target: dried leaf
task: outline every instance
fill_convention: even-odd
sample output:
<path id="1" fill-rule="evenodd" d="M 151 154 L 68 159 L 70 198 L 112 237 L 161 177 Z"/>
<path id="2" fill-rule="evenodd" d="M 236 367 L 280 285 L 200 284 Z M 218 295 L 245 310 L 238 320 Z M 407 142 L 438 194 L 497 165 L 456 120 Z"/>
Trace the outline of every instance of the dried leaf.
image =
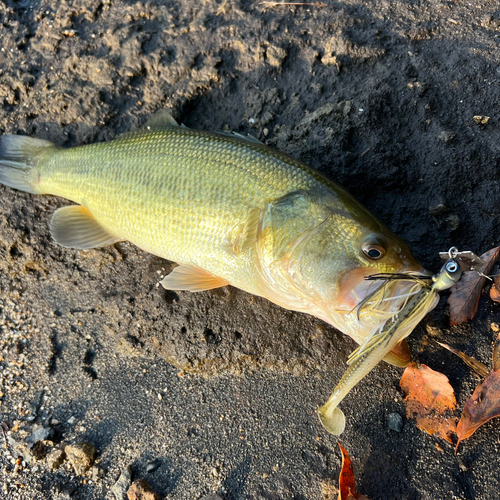
<path id="1" fill-rule="evenodd" d="M 500 370 L 500 333 L 495 340 L 494 345 L 492 359 L 492 371 L 495 371 Z"/>
<path id="2" fill-rule="evenodd" d="M 416 423 L 418 430 L 424 430 L 431 435 L 435 435 L 444 439 L 453 445 L 452 435 L 457 432 L 456 431 L 457 426 L 455 417 L 446 417 L 438 415 L 433 415 L 431 416 L 416 416 Z"/>
<path id="3" fill-rule="evenodd" d="M 436 411 L 442 413 L 448 409 L 454 410 L 456 406 L 456 401 L 453 389 L 449 383 L 448 378 L 443 374 L 433 370 L 424 364 L 419 366 L 413 361 L 405 370 L 401 379 L 400 384 L 403 391 L 407 396 L 405 400 L 407 403 L 407 410 L 412 410 L 416 407 L 421 413 L 421 408 L 425 409 L 427 414 L 431 411 Z"/>
<path id="4" fill-rule="evenodd" d="M 442 373 L 435 371 L 423 364 L 419 366 L 415 363 L 411 363 L 406 369 L 399 384 L 406 396 L 405 401 L 407 412 L 407 417 L 411 418 L 415 415 L 417 426 L 420 430 L 426 430 L 429 434 L 444 438 L 451 443 L 451 435 L 456 426 L 456 419 L 452 417 L 446 417 L 442 414 L 447 410 L 453 410 L 457 407 L 453 389 L 449 383 L 448 378 Z"/>
<path id="5" fill-rule="evenodd" d="M 338 443 L 337 443 L 342 453 L 342 467 L 339 479 L 339 493 L 338 500 L 369 500 L 367 497 L 356 492 L 354 476 L 352 464 L 349 456 L 346 450 Z"/>
<path id="6" fill-rule="evenodd" d="M 439 345 L 453 353 L 459 357 L 475 372 L 483 378 L 487 376 L 490 370 L 482 363 L 474 358 L 469 356 L 463 352 L 456 349 L 448 345 L 443 343 L 437 342 Z"/>
<path id="7" fill-rule="evenodd" d="M 481 384 L 477 386 L 472 396 L 466 401 L 462 415 L 457 427 L 458 440 L 455 451 L 457 450 L 460 442 L 469 437 L 482 425 L 491 419 L 500 416 L 500 370 L 491 372 Z"/>
<path id="8" fill-rule="evenodd" d="M 460 324 L 473 318 L 477 310 L 480 295 L 485 283 L 486 277 L 480 275 L 475 271 L 466 271 L 463 275 L 459 282 L 451 288 L 451 293 L 448 302 L 450 309 L 450 321 L 452 325 Z M 487 264 L 480 272 L 487 275 L 490 272 L 500 253 L 500 247 L 496 247 L 481 255 L 481 259 Z"/>
<path id="9" fill-rule="evenodd" d="M 495 280 L 490 290 L 490 297 L 493 301 L 500 302 L 500 275 L 496 276 Z"/>
<path id="10" fill-rule="evenodd" d="M 346 450 L 337 442 L 342 454 L 342 467 L 339 479 L 339 500 L 347 500 L 350 493 L 356 494 L 355 482 L 352 464 L 349 456 Z"/>

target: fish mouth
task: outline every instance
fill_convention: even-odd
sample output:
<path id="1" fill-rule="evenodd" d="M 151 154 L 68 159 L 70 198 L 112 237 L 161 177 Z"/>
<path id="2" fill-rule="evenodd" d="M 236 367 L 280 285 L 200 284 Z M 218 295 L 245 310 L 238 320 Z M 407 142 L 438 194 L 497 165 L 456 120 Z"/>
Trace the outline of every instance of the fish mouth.
<path id="1" fill-rule="evenodd" d="M 342 331 L 350 336 L 360 345 L 364 345 L 390 321 L 398 315 L 410 298 L 419 292 L 423 287 L 428 286 L 432 274 L 419 266 L 396 273 L 374 273 L 372 268 L 359 268 L 351 271 L 342 278 L 340 285 L 340 300 L 337 304 L 336 311 L 344 311 L 343 325 Z"/>

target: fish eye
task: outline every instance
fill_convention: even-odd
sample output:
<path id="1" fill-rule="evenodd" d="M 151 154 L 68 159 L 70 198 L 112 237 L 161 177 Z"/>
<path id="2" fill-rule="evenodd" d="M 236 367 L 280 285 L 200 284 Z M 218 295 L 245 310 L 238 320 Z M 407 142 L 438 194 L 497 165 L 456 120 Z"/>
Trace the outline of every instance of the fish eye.
<path id="1" fill-rule="evenodd" d="M 378 260 L 382 258 L 386 253 L 386 249 L 378 242 L 366 242 L 362 247 L 363 252 L 369 259 L 374 260 Z"/>

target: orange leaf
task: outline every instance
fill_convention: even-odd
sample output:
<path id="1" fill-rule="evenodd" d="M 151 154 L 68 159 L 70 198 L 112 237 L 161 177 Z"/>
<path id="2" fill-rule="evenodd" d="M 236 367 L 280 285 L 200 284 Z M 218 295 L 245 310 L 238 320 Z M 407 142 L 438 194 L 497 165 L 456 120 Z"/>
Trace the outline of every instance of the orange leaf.
<path id="1" fill-rule="evenodd" d="M 456 447 L 457 451 L 460 441 L 469 437 L 482 425 L 493 418 L 500 416 L 500 370 L 490 372 L 482 384 L 477 386 L 472 396 L 466 401 L 462 415 L 457 427 L 458 441 Z"/>
<path id="2" fill-rule="evenodd" d="M 447 409 L 455 410 L 456 402 L 453 389 L 449 383 L 448 378 L 443 374 L 433 370 L 424 364 L 418 366 L 414 361 L 406 368 L 399 384 L 406 395 L 407 409 L 408 417 L 415 409 L 418 413 L 427 414 L 432 411 L 436 411 L 441 414 Z"/>
<path id="3" fill-rule="evenodd" d="M 439 372 L 435 371 L 423 364 L 419 366 L 415 363 L 411 363 L 406 369 L 399 384 L 406 395 L 405 401 L 408 419 L 415 415 L 417 426 L 420 430 L 425 430 L 431 435 L 435 434 L 452 443 L 451 436 L 456 427 L 456 419 L 452 417 L 444 417 L 443 413 L 447 410 L 454 410 L 456 406 L 456 401 L 453 390 L 446 376 Z"/>
<path id="4" fill-rule="evenodd" d="M 346 450 L 338 443 L 337 443 L 342 453 L 342 467 L 339 479 L 339 500 L 348 500 L 349 495 L 354 496 L 356 495 L 356 492 L 354 476 L 352 464 L 349 456 Z"/>
<path id="5" fill-rule="evenodd" d="M 490 290 L 490 296 L 493 301 L 500 302 L 500 275 L 498 275 L 495 280 Z"/>
<path id="6" fill-rule="evenodd" d="M 349 456 L 346 450 L 338 443 L 337 443 L 342 453 L 342 467 L 339 479 L 339 493 L 338 500 L 370 500 L 365 496 L 356 492 L 354 476 L 352 464 Z"/>
<path id="7" fill-rule="evenodd" d="M 435 435 L 444 439 L 453 445 L 452 435 L 457 432 L 456 431 L 457 426 L 455 417 L 445 417 L 437 415 L 431 416 L 416 416 L 416 424 L 418 429 L 427 431 L 431 435 Z"/>
<path id="8" fill-rule="evenodd" d="M 466 271 L 463 275 L 459 282 L 451 288 L 451 293 L 448 299 L 450 314 L 450 321 L 452 325 L 460 324 L 468 320 L 473 318 L 477 310 L 480 295 L 485 283 L 486 278 L 480 275 L 475 271 Z M 500 253 L 500 247 L 496 247 L 481 255 L 481 258 L 487 265 L 479 271 L 486 275 L 490 272 Z"/>

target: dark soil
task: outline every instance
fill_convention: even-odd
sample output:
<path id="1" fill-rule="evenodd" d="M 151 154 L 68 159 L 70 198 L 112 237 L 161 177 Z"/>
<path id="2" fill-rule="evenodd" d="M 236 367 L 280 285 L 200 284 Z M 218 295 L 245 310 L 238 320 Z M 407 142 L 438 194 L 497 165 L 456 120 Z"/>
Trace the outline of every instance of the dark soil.
<path id="1" fill-rule="evenodd" d="M 264 7 L 256 1 L 206 0 L 143 2 L 104 0 L 32 1 L 0 3 L 0 132 L 32 135 L 67 146 L 106 140 L 142 125 L 155 110 L 168 107 L 179 121 L 193 128 L 247 132 L 317 168 L 343 185 L 409 244 L 418 260 L 428 269 L 439 270 L 438 252 L 455 246 L 481 253 L 500 243 L 500 10 L 496 1 L 469 2 L 430 0 L 325 1 L 325 5 Z M 199 294 L 165 292 L 157 283 L 172 265 L 125 243 L 87 253 L 61 248 L 51 241 L 47 221 L 63 200 L 30 195 L 0 186 L 0 242 L 1 416 L 6 428 L 42 424 L 51 427 L 53 444 L 88 441 L 96 448 L 104 477 L 78 478 L 68 464 L 50 471 L 45 460 L 15 468 L 16 453 L 8 447 L 1 454 L 0 498 L 115 498 L 108 492 L 122 470 L 131 463 L 134 479 L 144 477 L 163 498 L 196 499 L 214 491 L 228 500 L 281 500 L 332 499 L 341 464 L 335 438 L 324 433 L 314 413 L 324 403 L 343 372 L 353 342 L 319 320 L 285 310 L 231 287 Z M 457 456 L 449 443 L 417 430 L 412 420 L 405 420 L 401 434 L 388 430 L 387 415 L 406 412 L 398 382 L 402 371 L 381 363 L 343 403 L 348 425 L 340 440 L 353 457 L 359 490 L 372 499 L 490 499 L 498 497 L 499 420 L 491 421 L 461 445 Z M 413 334 L 410 343 L 416 358 L 450 377 L 460 409 L 478 381 L 463 364 L 433 341 L 445 341 L 490 365 L 493 322 L 500 322 L 500 309 L 483 294 L 477 318 L 461 327 L 450 327 L 444 300 Z M 161 459 L 161 467 L 147 475 L 148 460 Z M 490 116 L 488 123 L 477 124 L 474 116 Z"/>

